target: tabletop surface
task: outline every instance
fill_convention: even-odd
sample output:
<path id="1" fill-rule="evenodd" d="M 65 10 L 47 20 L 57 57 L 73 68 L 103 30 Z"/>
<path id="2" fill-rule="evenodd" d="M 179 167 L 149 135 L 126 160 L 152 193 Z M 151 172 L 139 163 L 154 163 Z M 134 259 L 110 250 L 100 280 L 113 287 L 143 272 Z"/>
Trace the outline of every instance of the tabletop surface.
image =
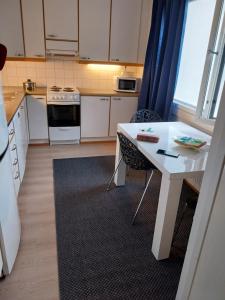
<path id="1" fill-rule="evenodd" d="M 118 124 L 118 131 L 121 132 L 130 139 L 147 158 L 163 173 L 170 177 L 181 177 L 186 178 L 196 176 L 204 172 L 211 140 L 212 137 L 182 122 L 160 122 L 158 123 L 134 123 Z M 208 143 L 200 149 L 188 149 L 175 143 L 174 138 L 178 136 L 187 136 L 195 138 L 200 138 Z M 151 134 L 159 136 L 159 142 L 157 143 L 142 142 L 136 140 L 137 134 L 147 130 L 147 129 L 151 128 Z M 158 154 L 156 153 L 158 149 L 164 149 L 168 151 L 179 153 L 179 157 L 175 158 Z"/>

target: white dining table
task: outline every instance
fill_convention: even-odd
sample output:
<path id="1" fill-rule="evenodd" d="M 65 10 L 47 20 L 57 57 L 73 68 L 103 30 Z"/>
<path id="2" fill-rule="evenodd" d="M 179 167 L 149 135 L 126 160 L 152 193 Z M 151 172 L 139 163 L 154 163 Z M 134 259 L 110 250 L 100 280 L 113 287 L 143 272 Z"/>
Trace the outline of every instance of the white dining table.
<path id="1" fill-rule="evenodd" d="M 209 135 L 182 122 L 159 122 L 157 123 L 134 123 L 118 124 L 117 131 L 123 133 L 145 156 L 145 157 L 155 165 L 162 175 L 158 206 L 157 211 L 154 233 L 152 245 L 152 252 L 157 260 L 165 259 L 169 257 L 174 230 L 177 213 L 183 181 L 185 179 L 195 179 L 199 180 L 203 175 L 205 168 L 209 150 L 211 139 Z M 181 146 L 174 142 L 175 137 L 186 136 L 202 139 L 208 143 L 198 150 L 194 149 L 188 149 Z M 119 168 L 114 177 L 114 181 L 117 186 L 125 185 L 126 171 L 126 164 L 122 161 Z M 156 135 L 160 138 L 158 143 L 143 142 L 136 139 L 138 133 L 148 132 L 150 130 L 152 135 Z M 177 158 L 162 155 L 156 153 L 158 149 L 163 149 L 174 152 L 179 153 L 179 157 Z M 117 136 L 115 165 L 116 167 L 121 157 L 120 144 Z"/>

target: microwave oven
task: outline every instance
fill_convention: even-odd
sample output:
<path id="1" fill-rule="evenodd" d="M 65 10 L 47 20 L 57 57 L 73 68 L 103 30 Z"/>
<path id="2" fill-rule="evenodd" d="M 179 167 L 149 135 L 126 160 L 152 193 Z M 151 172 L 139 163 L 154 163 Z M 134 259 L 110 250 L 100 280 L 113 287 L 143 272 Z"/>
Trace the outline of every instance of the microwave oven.
<path id="1" fill-rule="evenodd" d="M 139 92 L 140 88 L 141 79 L 140 78 L 130 77 L 116 77 L 114 86 L 114 90 L 120 92 L 130 92 L 132 93 Z"/>

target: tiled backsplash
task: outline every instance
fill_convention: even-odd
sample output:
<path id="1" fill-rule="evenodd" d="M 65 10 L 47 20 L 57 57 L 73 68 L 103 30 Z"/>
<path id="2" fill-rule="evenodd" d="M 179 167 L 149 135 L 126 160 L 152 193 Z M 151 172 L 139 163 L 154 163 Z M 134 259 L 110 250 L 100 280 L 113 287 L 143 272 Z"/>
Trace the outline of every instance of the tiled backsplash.
<path id="1" fill-rule="evenodd" d="M 113 88 L 113 80 L 114 76 L 120 75 L 125 71 L 125 67 L 113 65 L 102 65 L 80 64 L 76 61 L 66 60 L 61 59 L 59 60 L 53 59 L 55 60 L 49 60 L 45 62 L 34 62 L 12 61 L 7 61 L 3 73 L 3 84 L 9 86 L 21 86 L 28 78 L 36 82 L 37 86 L 49 86 L 53 85 L 68 86 L 81 87 L 97 89 L 109 89 Z M 143 67 L 126 67 L 126 71 L 130 73 L 134 76 L 140 77 L 142 75 Z"/>

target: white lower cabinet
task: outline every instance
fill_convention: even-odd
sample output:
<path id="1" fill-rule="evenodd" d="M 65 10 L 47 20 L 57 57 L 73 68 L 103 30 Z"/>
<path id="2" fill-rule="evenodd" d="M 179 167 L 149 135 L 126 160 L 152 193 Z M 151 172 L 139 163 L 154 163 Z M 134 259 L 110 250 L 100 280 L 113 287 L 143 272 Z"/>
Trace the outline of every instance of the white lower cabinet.
<path id="1" fill-rule="evenodd" d="M 116 136 L 117 130 L 117 124 L 120 123 L 129 123 L 131 118 L 133 115 L 137 110 L 138 98 L 136 97 L 111 97 L 110 121 L 109 134 L 109 136 Z"/>
<path id="2" fill-rule="evenodd" d="M 103 97 L 87 96 L 82 96 L 81 99 L 81 138 L 91 138 L 106 137 L 108 136 L 109 120 L 110 98 L 111 97 L 107 97 L 101 96 Z"/>
<path id="3" fill-rule="evenodd" d="M 27 120 L 26 103 L 26 99 L 24 99 L 22 103 L 18 109 L 13 119 L 14 127 L 15 130 L 16 144 L 18 158 L 19 168 L 19 173 L 20 179 L 22 182 L 24 176 L 26 161 L 26 157 L 28 145 L 28 137 Z"/>
<path id="4" fill-rule="evenodd" d="M 47 108 L 46 97 L 44 96 L 27 96 L 27 109 L 28 113 L 29 133 L 30 143 L 35 143 L 42 142 L 48 140 L 48 131 L 47 112 Z"/>
<path id="5" fill-rule="evenodd" d="M 116 136 L 117 128 L 117 123 L 128 123 L 133 115 L 137 111 L 138 97 L 107 97 L 103 96 L 99 97 L 89 96 L 81 96 L 81 139 L 90 138 L 107 138 Z"/>

